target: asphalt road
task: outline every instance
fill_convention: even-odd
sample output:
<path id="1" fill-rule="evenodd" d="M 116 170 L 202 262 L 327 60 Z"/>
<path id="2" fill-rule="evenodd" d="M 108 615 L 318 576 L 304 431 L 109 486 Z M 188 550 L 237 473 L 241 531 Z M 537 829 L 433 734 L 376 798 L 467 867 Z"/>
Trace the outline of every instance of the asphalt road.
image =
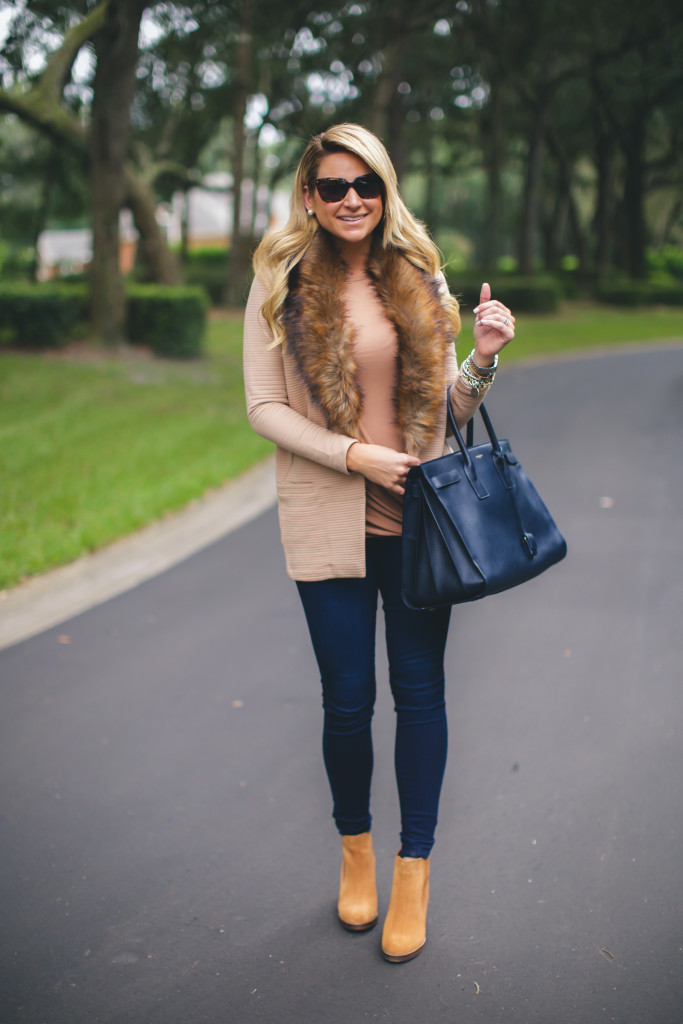
<path id="1" fill-rule="evenodd" d="M 379 954 L 379 931 L 350 935 L 334 919 L 340 853 L 321 761 L 319 683 L 294 585 L 287 581 L 272 510 L 163 574 L 49 631 L 1 652 L 0 803 L 1 958 L 0 1024 L 252 1024 L 358 1024 L 362 1022 L 490 1024 L 680 1024 L 683 1020 L 683 456 L 683 346 L 515 368 L 501 373 L 488 404 L 494 420 L 542 493 L 569 541 L 568 560 L 522 588 L 455 611 L 448 654 L 451 748 L 432 869 L 428 944 L 420 957 L 404 965 L 387 965 Z M 376 766 L 373 807 L 382 909 L 386 909 L 398 831 L 398 810 L 392 772 L 393 714 L 381 655 L 381 694 L 375 719 Z"/>

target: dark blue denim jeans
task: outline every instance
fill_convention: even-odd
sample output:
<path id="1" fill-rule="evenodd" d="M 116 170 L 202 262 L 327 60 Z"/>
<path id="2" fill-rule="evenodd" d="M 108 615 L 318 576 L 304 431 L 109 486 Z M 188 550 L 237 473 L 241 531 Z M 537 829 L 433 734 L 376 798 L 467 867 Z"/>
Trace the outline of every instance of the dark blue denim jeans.
<path id="1" fill-rule="evenodd" d="M 341 835 L 360 834 L 370 829 L 370 790 L 373 761 L 371 727 L 376 691 L 375 666 L 375 641 L 378 594 L 382 596 L 391 688 L 396 712 L 395 766 L 401 813 L 401 855 L 426 858 L 433 847 L 439 799 L 447 755 L 447 729 L 444 693 L 444 654 L 451 608 L 422 611 L 408 610 L 401 598 L 401 539 L 397 537 L 369 537 L 366 542 L 367 576 L 297 583 L 322 679 L 324 716 L 323 755 L 333 797 L 333 816 Z"/>

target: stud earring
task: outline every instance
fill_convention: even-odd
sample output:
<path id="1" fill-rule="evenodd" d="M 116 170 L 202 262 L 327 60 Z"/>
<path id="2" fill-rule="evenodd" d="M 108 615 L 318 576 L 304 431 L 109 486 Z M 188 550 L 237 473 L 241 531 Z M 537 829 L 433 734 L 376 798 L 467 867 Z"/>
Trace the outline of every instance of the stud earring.
<path id="1" fill-rule="evenodd" d="M 313 216 L 314 212 L 311 208 L 307 208 L 306 211 L 308 216 Z"/>

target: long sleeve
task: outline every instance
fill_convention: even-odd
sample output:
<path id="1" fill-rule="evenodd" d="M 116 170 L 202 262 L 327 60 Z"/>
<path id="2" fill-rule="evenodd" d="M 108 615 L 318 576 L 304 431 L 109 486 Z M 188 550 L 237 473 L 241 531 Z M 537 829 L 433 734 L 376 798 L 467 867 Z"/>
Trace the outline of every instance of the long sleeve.
<path id="1" fill-rule="evenodd" d="M 454 385 L 451 394 L 451 402 L 457 425 L 462 429 L 478 410 L 481 403 L 485 397 L 486 393 L 477 393 L 465 383 L 457 370 L 457 363 L 454 353 L 453 358 L 455 365 Z"/>
<path id="2" fill-rule="evenodd" d="M 356 439 L 332 432 L 292 407 L 292 390 L 298 390 L 299 406 L 304 408 L 306 404 L 302 386 L 287 379 L 282 346 L 272 347 L 272 335 L 259 311 L 267 296 L 266 286 L 257 277 L 252 285 L 245 314 L 244 329 L 244 376 L 248 418 L 253 430 L 286 450 L 340 472 L 347 474 L 346 457 L 348 449 Z"/>

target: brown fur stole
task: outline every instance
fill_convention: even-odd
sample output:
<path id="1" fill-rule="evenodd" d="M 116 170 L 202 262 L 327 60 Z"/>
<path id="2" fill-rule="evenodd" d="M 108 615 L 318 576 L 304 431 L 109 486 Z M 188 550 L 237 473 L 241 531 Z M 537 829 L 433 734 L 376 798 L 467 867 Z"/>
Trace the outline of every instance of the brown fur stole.
<path id="1" fill-rule="evenodd" d="M 346 267 L 330 234 L 320 228 L 303 258 L 290 274 L 288 295 L 283 313 L 286 344 L 315 402 L 324 413 L 331 430 L 353 437 L 358 437 L 363 398 L 356 377 L 356 365 L 353 353 L 353 328 L 346 315 L 344 298 Z M 437 281 L 411 263 L 395 249 L 385 249 L 374 239 L 367 270 L 388 319 L 395 328 L 398 340 L 398 379 L 394 401 L 398 425 L 409 453 L 418 453 L 433 436 L 444 399 L 444 371 L 446 350 L 453 340 L 451 323 L 440 301 Z"/>

